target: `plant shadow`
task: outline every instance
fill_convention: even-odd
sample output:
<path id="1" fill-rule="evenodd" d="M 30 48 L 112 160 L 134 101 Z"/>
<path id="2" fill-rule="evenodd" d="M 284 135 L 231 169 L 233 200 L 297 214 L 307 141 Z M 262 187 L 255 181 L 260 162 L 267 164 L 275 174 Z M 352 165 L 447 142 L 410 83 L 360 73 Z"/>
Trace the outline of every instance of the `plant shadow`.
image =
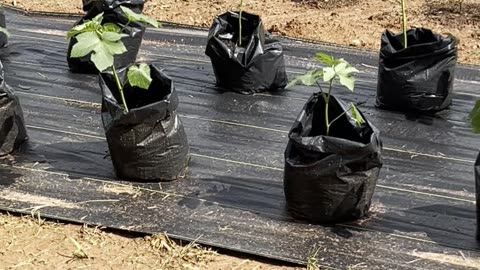
<path id="1" fill-rule="evenodd" d="M 3 159 L 4 158 L 0 159 L 0 190 L 7 188 L 15 183 L 18 178 L 22 177 L 22 174 L 21 174 L 14 169 L 8 162 L 5 164 Z"/>

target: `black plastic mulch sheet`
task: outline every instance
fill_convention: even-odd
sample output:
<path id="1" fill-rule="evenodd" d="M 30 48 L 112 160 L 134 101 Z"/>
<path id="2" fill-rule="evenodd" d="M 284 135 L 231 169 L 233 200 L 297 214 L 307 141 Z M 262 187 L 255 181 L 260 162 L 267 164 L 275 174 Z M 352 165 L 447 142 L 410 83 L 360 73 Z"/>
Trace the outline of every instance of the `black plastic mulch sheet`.
<path id="1" fill-rule="evenodd" d="M 124 93 L 129 112 L 125 113 L 121 98 L 112 73 L 100 73 L 100 86 L 102 90 L 102 118 L 111 157 L 117 176 L 121 178 L 139 180 L 159 180 L 168 181 L 183 178 L 188 162 L 188 142 L 182 122 L 177 114 L 178 98 L 173 81 L 155 65 L 151 65 L 152 82 L 149 89 L 142 89 L 125 84 Z M 118 71 L 121 80 L 126 81 L 127 68 Z"/>
<path id="2" fill-rule="evenodd" d="M 142 24 L 129 22 L 120 8 L 120 6 L 124 6 L 129 7 L 133 10 L 140 13 L 143 9 L 143 1 L 113 1 L 106 0 L 102 1 L 84 1 L 84 10 L 87 12 L 85 16 L 75 23 L 74 26 L 82 24 L 86 21 L 93 18 L 102 12 L 104 13 L 103 23 L 115 23 L 122 26 L 124 28 L 123 33 L 127 35 L 121 39 L 127 49 L 127 52 L 120 55 L 115 55 L 114 58 L 115 68 L 121 68 L 127 66 L 135 62 L 139 50 L 141 45 L 145 28 Z M 77 43 L 76 37 L 72 37 L 69 42 L 67 54 L 67 60 L 70 70 L 73 72 L 88 74 L 98 73 L 98 71 L 91 60 L 91 54 L 80 58 L 74 58 L 70 57 L 73 46 Z"/>
<path id="3" fill-rule="evenodd" d="M 233 91 L 245 94 L 252 94 L 257 92 L 274 91 L 284 88 L 287 84 L 288 80 L 285 69 L 283 50 L 281 43 L 277 40 L 265 37 L 265 29 L 260 17 L 256 15 L 245 12 L 242 13 L 242 33 L 241 44 L 239 44 L 239 17 L 238 13 L 232 12 L 228 12 L 216 17 L 209 31 L 206 55 L 210 57 L 215 74 L 217 85 L 228 91 Z"/>
<path id="4" fill-rule="evenodd" d="M 368 120 L 360 126 L 352 120 L 350 106 L 333 96 L 330 97 L 329 116 L 330 121 L 342 115 L 338 120 L 332 123 L 329 136 L 326 136 L 325 108 L 326 94 L 314 94 L 307 102 L 289 133 L 289 141 L 285 154 L 285 174 L 284 178 L 285 192 L 288 208 L 293 216 L 313 222 L 324 223 L 333 223 L 357 219 L 366 215 L 369 210 L 382 163 L 381 153 L 382 149 L 382 144 L 379 137 L 379 132 Z"/>
<path id="5" fill-rule="evenodd" d="M 13 34 L 9 42 L 10 54 L 2 56 L 9 85 L 13 86 L 21 101 L 30 138 L 28 144 L 16 155 L 14 165 L 0 161 L 0 209 L 29 214 L 41 205 L 41 216 L 145 233 L 168 233 L 171 237 L 291 262 L 305 263 L 315 257 L 320 265 L 341 269 L 364 266 L 368 270 L 391 269 L 472 269 L 480 255 L 476 234 L 474 163 L 480 147 L 478 135 L 472 133 L 467 121 L 480 89 L 480 71 L 475 67 L 458 66 L 455 87 L 459 94 L 453 94 L 452 109 L 440 112 L 438 116 L 406 119 L 405 115 L 375 108 L 376 69 L 370 67 L 379 60 L 375 54 L 282 40 L 287 70 L 297 73 L 314 64 L 310 59 L 316 52 L 321 51 L 345 58 L 360 70 L 354 95 L 347 91 L 337 91 L 336 96 L 348 102 L 367 102 L 360 108 L 367 119 L 381 131 L 383 163 L 368 216 L 358 221 L 328 226 L 314 225 L 293 218 L 287 211 L 283 185 L 284 150 L 288 142 L 288 133 L 306 102 L 317 88 L 299 86 L 292 91 L 281 91 L 273 95 L 242 95 L 230 92 L 220 94 L 215 85 L 215 77 L 210 61 L 204 54 L 206 32 L 172 28 L 146 32 L 145 39 L 157 41 L 145 43 L 138 57 L 154 62 L 173 79 L 179 100 L 178 113 L 182 120 L 190 147 L 191 159 L 186 177 L 178 181 L 155 183 L 132 182 L 116 178 L 101 120 L 101 91 L 98 84 L 98 76 L 69 73 L 65 58 L 67 43 L 64 37 L 53 34 L 70 28 L 74 21 L 55 18 L 28 17 L 7 13 L 7 19 Z M 43 203 L 52 200 L 63 201 L 74 207 Z M 27 199 L 43 197 L 42 203 Z"/>
<path id="6" fill-rule="evenodd" d="M 0 157 L 11 153 L 17 149 L 23 143 L 28 139 L 23 116 L 23 112 L 19 100 L 14 91 L 5 81 L 4 69 L 2 63 L 0 63 Z"/>
<path id="7" fill-rule="evenodd" d="M 2 32 L 0 32 L 0 48 L 2 48 L 6 46 L 8 42 L 8 38 L 6 33 Z M 6 22 L 5 17 L 3 9 L 2 10 L 0 6 L 0 27 L 7 29 Z"/>
<path id="8" fill-rule="evenodd" d="M 453 93 L 453 86 L 457 56 L 457 40 L 452 36 L 445 37 L 423 28 L 416 28 L 407 31 L 407 48 L 404 48 L 404 37 L 402 33 L 396 35 L 387 30 L 382 34 L 378 75 L 377 98 L 377 105 L 382 108 L 397 110 L 409 113 L 428 112 L 436 112 L 447 108 L 451 104 Z"/>

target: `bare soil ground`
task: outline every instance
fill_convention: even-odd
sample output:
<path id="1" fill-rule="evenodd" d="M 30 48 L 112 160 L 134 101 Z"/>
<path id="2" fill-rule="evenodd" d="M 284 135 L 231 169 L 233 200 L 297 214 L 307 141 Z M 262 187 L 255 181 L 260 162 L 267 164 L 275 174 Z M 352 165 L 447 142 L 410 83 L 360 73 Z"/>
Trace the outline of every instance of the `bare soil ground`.
<path id="1" fill-rule="evenodd" d="M 401 28 L 401 11 L 400 0 L 375 0 L 371 1 L 349 0 L 265 0 L 263 1 L 246 1 L 244 10 L 261 15 L 268 30 L 276 34 L 343 45 L 368 48 L 378 50 L 380 43 L 380 35 L 386 28 L 398 32 Z M 460 40 L 459 51 L 459 61 L 463 63 L 480 64 L 480 0 L 407 0 L 409 21 L 409 27 L 426 27 L 443 34 L 451 33 Z M 209 27 L 215 16 L 228 10 L 237 10 L 239 0 L 146 0 L 146 6 L 145 13 L 154 17 L 159 20 L 202 27 Z M 69 13 L 82 13 L 80 0 L 0 0 L 0 2 L 11 5 L 15 2 L 16 7 L 32 11 L 56 12 Z"/>
<path id="2" fill-rule="evenodd" d="M 223 255 L 195 244 L 183 245 L 174 242 L 162 235 L 147 237 L 124 236 L 110 232 L 106 232 L 99 228 L 51 222 L 35 217 L 18 217 L 0 213 L 0 269 L 30 269 L 41 270 L 64 269 L 99 269 L 103 270 L 134 269 L 160 269 L 164 270 L 177 269 L 193 270 L 198 269 L 227 270 L 233 269 L 240 270 L 292 270 L 300 268 L 276 266 L 248 259 Z"/>

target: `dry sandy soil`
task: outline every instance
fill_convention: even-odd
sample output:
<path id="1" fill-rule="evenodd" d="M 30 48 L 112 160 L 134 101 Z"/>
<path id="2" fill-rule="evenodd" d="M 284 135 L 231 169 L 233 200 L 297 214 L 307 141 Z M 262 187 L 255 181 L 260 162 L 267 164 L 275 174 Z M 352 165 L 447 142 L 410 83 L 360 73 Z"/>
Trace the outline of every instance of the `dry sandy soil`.
<path id="1" fill-rule="evenodd" d="M 194 244 L 180 245 L 161 235 L 149 237 L 141 237 L 129 235 L 121 235 L 104 231 L 99 228 L 51 222 L 43 220 L 37 217 L 18 217 L 0 213 L 0 269 L 33 269 L 37 270 L 68 269 L 99 269 L 103 270 L 136 269 L 143 269 L 147 270 L 156 269 L 162 270 L 177 269 L 193 270 L 200 269 L 225 270 L 294 270 L 299 268 L 277 266 L 248 259 L 219 254 L 213 251 Z"/>
<path id="2" fill-rule="evenodd" d="M 400 0 L 372 0 L 368 1 L 352 0 L 274 0 L 252 1 L 245 0 L 245 6 L 244 10 L 261 15 L 268 30 L 276 34 L 349 46 L 363 47 L 378 50 L 380 43 L 380 35 L 386 29 L 401 31 L 401 13 Z M 459 52 L 459 61 L 463 63 L 480 64 L 480 0 L 407 0 L 408 6 L 409 26 L 414 27 L 426 27 L 443 34 L 450 33 L 460 39 Z M 209 27 L 214 16 L 229 10 L 237 10 L 239 0 L 147 0 L 145 13 L 154 17 L 158 20 L 202 27 Z M 0 2 L 11 5 L 15 2 L 17 7 L 31 11 L 57 12 L 68 13 L 82 13 L 80 0 L 0 0 Z"/>

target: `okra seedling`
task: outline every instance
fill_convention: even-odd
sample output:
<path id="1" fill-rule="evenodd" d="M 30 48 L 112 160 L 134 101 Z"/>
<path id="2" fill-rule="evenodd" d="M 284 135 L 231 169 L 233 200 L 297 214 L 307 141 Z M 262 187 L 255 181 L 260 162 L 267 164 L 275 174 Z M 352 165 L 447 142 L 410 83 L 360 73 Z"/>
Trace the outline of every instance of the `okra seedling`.
<path id="1" fill-rule="evenodd" d="M 345 114 L 349 111 L 351 111 L 351 116 L 358 126 L 365 124 L 365 121 L 356 107 L 353 103 L 350 104 L 350 108 L 331 121 L 329 115 L 329 104 L 334 84 L 337 80 L 342 86 L 344 86 L 353 93 L 355 81 L 354 74 L 358 72 L 357 68 L 352 67 L 348 62 L 343 59 L 337 59 L 326 54 L 322 53 L 318 53 L 315 57 L 315 60 L 319 61 L 327 66 L 321 69 L 314 69 L 302 75 L 298 76 L 287 85 L 287 88 L 299 84 L 307 85 L 308 86 L 317 85 L 322 93 L 323 91 L 320 82 L 322 80 L 328 84 L 328 91 L 325 98 L 325 114 L 326 136 L 329 136 L 331 126 Z"/>
<path id="2" fill-rule="evenodd" d="M 123 84 L 120 80 L 116 71 L 114 61 L 114 56 L 128 52 L 121 38 L 127 36 L 124 32 L 125 28 L 132 22 L 146 23 L 156 27 L 161 26 L 158 22 L 144 15 L 135 13 L 128 8 L 121 6 L 121 9 L 129 21 L 123 25 L 112 23 L 103 23 L 103 12 L 90 20 L 85 21 L 84 23 L 73 27 L 67 34 L 67 38 L 75 38 L 77 42 L 72 48 L 70 57 L 75 58 L 80 58 L 91 54 L 90 58 L 96 68 L 101 72 L 111 68 L 121 97 L 125 112 L 129 112 L 123 91 Z M 142 64 L 138 66 L 132 65 L 127 74 L 127 79 L 130 85 L 145 89 L 148 89 L 151 81 L 149 65 Z"/>

